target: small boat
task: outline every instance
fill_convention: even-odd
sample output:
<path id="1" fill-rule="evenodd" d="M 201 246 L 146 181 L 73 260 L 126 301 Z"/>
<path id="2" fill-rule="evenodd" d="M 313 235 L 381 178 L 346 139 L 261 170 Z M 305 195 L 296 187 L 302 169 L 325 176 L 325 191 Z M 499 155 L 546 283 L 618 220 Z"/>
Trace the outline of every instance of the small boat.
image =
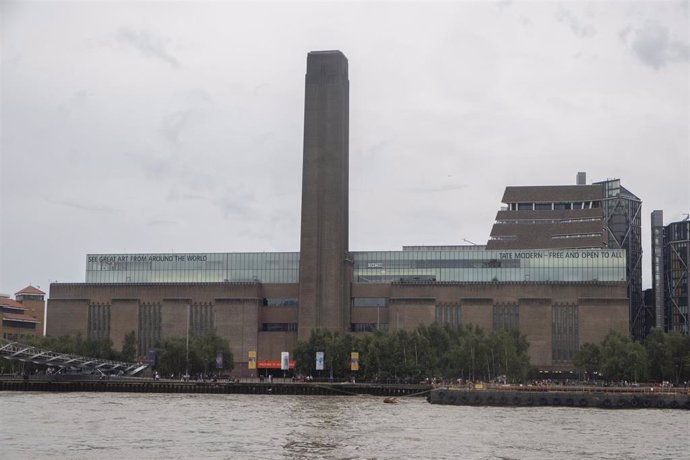
<path id="1" fill-rule="evenodd" d="M 382 401 L 385 403 L 392 404 L 396 404 L 398 403 L 397 398 L 393 397 L 387 397 Z"/>

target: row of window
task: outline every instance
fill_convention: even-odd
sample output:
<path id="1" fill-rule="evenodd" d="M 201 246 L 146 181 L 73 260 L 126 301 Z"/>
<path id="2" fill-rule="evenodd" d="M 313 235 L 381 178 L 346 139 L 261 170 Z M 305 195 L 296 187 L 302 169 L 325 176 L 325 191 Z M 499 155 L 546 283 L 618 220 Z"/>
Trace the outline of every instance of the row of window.
<path id="1" fill-rule="evenodd" d="M 568 234 L 552 235 L 551 238 L 554 239 L 565 239 L 582 238 L 599 237 L 602 235 L 599 233 L 581 233 L 577 234 Z"/>
<path id="2" fill-rule="evenodd" d="M 388 330 L 388 323 L 351 323 L 351 332 L 374 332 L 378 330 Z"/>
<path id="3" fill-rule="evenodd" d="M 379 262 L 363 261 L 359 262 L 355 261 L 354 266 L 355 270 L 362 270 L 367 269 L 371 270 L 382 269 L 450 269 L 454 268 L 467 269 L 500 268 L 519 268 L 521 265 L 519 259 L 512 259 L 502 260 L 497 258 L 485 259 L 472 259 L 465 258 L 461 259 L 429 259 L 423 260 L 407 259 L 395 259 L 383 260 Z"/>
<path id="4" fill-rule="evenodd" d="M 353 252 L 354 270 L 354 282 L 436 281 L 463 282 L 490 281 L 496 278 L 500 281 L 522 281 L 528 277 L 535 281 L 588 281 L 594 279 L 602 281 L 617 281 L 624 277 L 625 260 L 615 264 L 616 259 L 624 259 L 624 252 L 613 253 L 609 250 L 547 250 L 513 251 L 500 250 L 488 251 L 429 251 L 416 251 Z M 285 253 L 284 257 L 272 258 L 272 254 L 253 255 L 252 263 L 234 265 L 230 263 L 236 254 L 209 254 L 208 256 L 222 256 L 228 265 L 223 269 L 218 269 L 218 260 L 202 262 L 195 260 L 207 256 L 185 254 L 152 256 L 157 260 L 139 261 L 119 261 L 119 257 L 128 258 L 145 257 L 134 255 L 110 256 L 88 256 L 93 260 L 87 263 L 86 282 L 101 283 L 197 282 L 236 282 L 299 283 L 298 253 Z M 557 272 L 549 273 L 542 276 L 531 272 L 532 269 L 575 268 L 579 267 L 597 269 L 609 267 L 619 267 L 622 273 L 609 277 L 599 274 L 579 276 Z M 565 235 L 561 237 L 584 237 L 597 235 L 584 233 L 580 235 Z M 508 277 L 503 274 L 503 269 L 516 269 Z M 145 266 L 145 269 L 132 269 L 132 265 Z M 510 239 L 516 236 L 503 236 L 495 238 Z"/>
<path id="5" fill-rule="evenodd" d="M 16 301 L 20 302 L 23 301 L 42 301 L 44 300 L 44 296 L 42 295 L 26 294 L 20 294 L 16 295 Z"/>
<path id="6" fill-rule="evenodd" d="M 36 330 L 36 323 L 32 322 L 20 321 L 16 321 L 4 319 L 2 321 L 3 328 L 10 328 L 27 329 L 31 329 Z"/>
<path id="7" fill-rule="evenodd" d="M 626 280 L 625 267 L 619 267 L 615 266 L 592 269 L 590 268 L 565 267 L 559 268 L 555 267 L 525 270 L 511 270 L 478 272 L 474 271 L 463 272 L 459 270 L 439 270 L 437 274 L 413 274 L 405 275 L 397 273 L 371 274 L 357 274 L 354 279 L 354 283 L 402 283 L 409 282 L 413 283 L 424 282 L 464 282 L 468 283 L 507 282 L 621 282 Z"/>
<path id="8" fill-rule="evenodd" d="M 263 298 L 263 306 L 276 307 L 298 307 L 298 298 Z"/>
<path id="9" fill-rule="evenodd" d="M 511 211 L 519 211 L 534 210 L 538 211 L 545 210 L 565 210 L 588 209 L 601 208 L 601 201 L 585 201 L 583 202 L 531 202 L 509 203 L 507 208 Z"/>
<path id="10" fill-rule="evenodd" d="M 587 218 L 577 218 L 555 219 L 505 219 L 496 221 L 497 225 L 506 224 L 536 225 L 545 224 L 568 224 L 572 223 L 593 222 L 600 222 L 602 218 Z"/>
<path id="11" fill-rule="evenodd" d="M 297 323 L 262 323 L 261 331 L 266 332 L 295 332 L 298 330 Z"/>
<path id="12" fill-rule="evenodd" d="M 353 297 L 352 300 L 352 307 L 386 307 L 388 304 L 388 298 L 363 297 Z"/>

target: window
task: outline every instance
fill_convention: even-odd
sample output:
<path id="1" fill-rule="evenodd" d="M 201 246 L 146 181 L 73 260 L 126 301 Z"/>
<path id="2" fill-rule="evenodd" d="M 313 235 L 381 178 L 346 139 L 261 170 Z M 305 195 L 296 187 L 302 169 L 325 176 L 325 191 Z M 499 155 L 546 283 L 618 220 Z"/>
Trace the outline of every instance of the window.
<path id="1" fill-rule="evenodd" d="M 88 327 L 87 331 L 89 339 L 96 340 L 102 340 L 110 338 L 110 305 L 106 304 L 90 304 L 88 311 Z"/>
<path id="2" fill-rule="evenodd" d="M 552 210 L 552 203 L 535 203 L 534 208 L 534 209 L 539 211 L 546 210 Z"/>
<path id="3" fill-rule="evenodd" d="M 459 326 L 462 324 L 461 319 L 461 305 L 454 303 L 442 303 L 435 306 L 435 322 L 443 324 L 448 324 L 452 326 Z"/>
<path id="4" fill-rule="evenodd" d="M 387 329 L 388 324 L 382 323 L 376 324 L 378 323 L 351 323 L 351 332 L 374 332 L 377 330 L 383 330 Z"/>
<path id="5" fill-rule="evenodd" d="M 297 331 L 297 323 L 262 323 L 262 332 L 293 332 Z"/>
<path id="6" fill-rule="evenodd" d="M 386 307 L 388 298 L 377 298 L 361 297 L 359 298 L 352 298 L 352 307 Z"/>
<path id="7" fill-rule="evenodd" d="M 579 348 L 579 330 L 578 307 L 575 305 L 554 305 L 552 309 L 552 358 L 554 362 L 570 362 Z"/>
<path id="8" fill-rule="evenodd" d="M 139 332 L 138 336 L 139 340 L 139 355 L 145 355 L 149 349 L 153 347 L 161 339 L 161 305 L 157 303 L 147 304 L 140 304 L 139 313 Z"/>
<path id="9" fill-rule="evenodd" d="M 518 203 L 517 206 L 518 211 L 527 210 L 533 210 L 533 204 L 531 203 Z"/>
<path id="10" fill-rule="evenodd" d="M 22 294 L 16 296 L 16 300 L 19 301 L 43 301 L 44 299 L 42 295 L 36 295 Z"/>
<path id="11" fill-rule="evenodd" d="M 278 306 L 289 307 L 298 307 L 298 298 L 264 298 L 263 301 L 264 306 L 274 307 Z"/>
<path id="12" fill-rule="evenodd" d="M 506 329 L 510 329 L 519 330 L 519 306 L 516 304 L 498 304 L 493 306 L 493 330 Z"/>
<path id="13" fill-rule="evenodd" d="M 190 305 L 190 333 L 197 335 L 203 335 L 213 331 L 214 329 L 214 315 L 213 306 L 209 304 Z"/>

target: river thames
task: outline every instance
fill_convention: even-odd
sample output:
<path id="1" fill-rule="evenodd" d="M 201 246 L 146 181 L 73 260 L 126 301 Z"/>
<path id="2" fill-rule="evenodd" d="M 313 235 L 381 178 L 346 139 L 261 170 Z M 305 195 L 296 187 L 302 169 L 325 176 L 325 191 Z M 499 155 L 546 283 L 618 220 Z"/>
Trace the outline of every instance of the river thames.
<path id="1" fill-rule="evenodd" d="M 29 393 L 1 392 L 0 397 L 0 459 L 49 458 L 184 458 L 271 459 L 295 458 L 369 459 L 427 458 L 442 459 L 688 459 L 690 414 L 682 410 L 612 410 L 544 407 L 520 408 L 444 406 L 428 404 L 424 398 L 400 398 L 398 404 L 385 404 L 380 396 L 289 396 L 92 393 Z"/>

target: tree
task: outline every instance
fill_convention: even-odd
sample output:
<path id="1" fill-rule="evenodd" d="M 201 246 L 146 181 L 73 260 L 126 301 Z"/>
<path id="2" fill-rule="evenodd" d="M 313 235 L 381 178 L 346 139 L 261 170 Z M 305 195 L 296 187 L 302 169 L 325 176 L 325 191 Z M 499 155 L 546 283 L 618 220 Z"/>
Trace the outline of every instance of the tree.
<path id="1" fill-rule="evenodd" d="M 157 368 L 163 375 L 170 374 L 182 374 L 187 371 L 192 375 L 200 373 L 208 374 L 216 371 L 216 356 L 219 351 L 223 353 L 223 370 L 232 370 L 234 365 L 234 358 L 226 339 L 218 336 L 214 331 L 206 334 L 190 336 L 188 352 L 186 337 L 168 337 L 156 346 L 157 352 Z M 187 362 L 187 353 L 190 358 Z"/>
<path id="2" fill-rule="evenodd" d="M 674 332 L 667 334 L 666 342 L 669 353 L 669 361 L 671 372 L 671 378 L 677 385 L 682 380 L 687 380 L 690 376 L 690 337 L 689 337 L 678 332 Z"/>
<path id="3" fill-rule="evenodd" d="M 234 366 L 234 358 L 227 340 L 219 336 L 214 332 L 210 332 L 206 334 L 192 336 L 190 342 L 190 351 L 193 351 L 194 360 L 192 364 L 192 368 L 194 372 L 201 371 L 206 374 L 215 369 L 216 369 L 216 358 L 218 353 L 221 352 L 223 356 L 223 361 L 222 370 L 232 370 Z"/>
<path id="4" fill-rule="evenodd" d="M 619 381 L 623 380 L 636 381 L 645 379 L 648 365 L 646 351 L 642 345 L 631 341 L 629 337 L 623 336 L 617 332 L 613 331 L 606 336 L 602 343 L 601 348 L 601 370 L 605 377 L 610 381 Z"/>
<path id="5" fill-rule="evenodd" d="M 589 375 L 599 372 L 601 359 L 601 351 L 598 345 L 589 343 L 585 343 L 575 355 L 573 361 L 574 366 L 582 373 Z"/>
<path id="6" fill-rule="evenodd" d="M 662 329 L 654 328 L 650 332 L 645 339 L 645 347 L 647 351 L 649 362 L 648 371 L 650 378 L 658 382 L 671 379 L 672 371 L 672 360 L 670 350 L 667 343 L 667 338 L 668 334 L 664 333 Z"/>
<path id="7" fill-rule="evenodd" d="M 124 336 L 121 354 L 121 360 L 131 362 L 135 361 L 137 354 L 137 347 L 136 336 L 135 331 L 131 331 Z"/>
<path id="8" fill-rule="evenodd" d="M 186 337 L 168 337 L 156 345 L 157 357 L 156 369 L 160 371 L 163 375 L 176 374 L 181 374 L 193 370 L 188 367 L 186 356 L 187 356 Z M 189 354 L 191 363 L 194 352 L 190 346 Z"/>

